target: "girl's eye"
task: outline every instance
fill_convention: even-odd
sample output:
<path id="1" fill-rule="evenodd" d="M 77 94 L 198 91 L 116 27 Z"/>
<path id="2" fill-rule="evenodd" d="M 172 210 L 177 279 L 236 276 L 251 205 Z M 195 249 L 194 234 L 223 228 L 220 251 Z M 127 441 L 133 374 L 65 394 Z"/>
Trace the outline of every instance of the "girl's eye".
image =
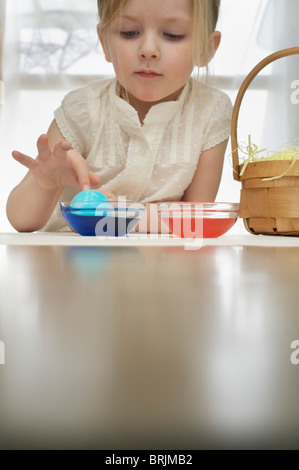
<path id="1" fill-rule="evenodd" d="M 120 35 L 126 38 L 133 38 L 137 36 L 138 35 L 138 31 L 122 31 L 121 30 Z"/>
<path id="2" fill-rule="evenodd" d="M 164 33 L 164 35 L 167 39 L 174 40 L 179 40 L 184 38 L 185 37 L 184 35 L 180 35 L 168 33 Z"/>

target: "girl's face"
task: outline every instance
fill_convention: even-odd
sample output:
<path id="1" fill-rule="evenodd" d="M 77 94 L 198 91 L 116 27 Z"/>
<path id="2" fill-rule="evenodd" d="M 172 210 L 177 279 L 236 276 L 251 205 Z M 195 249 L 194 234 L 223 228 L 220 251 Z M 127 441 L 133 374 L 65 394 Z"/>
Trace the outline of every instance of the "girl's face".
<path id="1" fill-rule="evenodd" d="M 99 28 L 99 35 L 107 60 L 112 63 L 119 82 L 135 100 L 150 103 L 165 101 L 176 100 L 193 70 L 192 38 L 193 20 L 192 0 L 128 0 L 120 15 L 113 20 L 103 33 Z"/>

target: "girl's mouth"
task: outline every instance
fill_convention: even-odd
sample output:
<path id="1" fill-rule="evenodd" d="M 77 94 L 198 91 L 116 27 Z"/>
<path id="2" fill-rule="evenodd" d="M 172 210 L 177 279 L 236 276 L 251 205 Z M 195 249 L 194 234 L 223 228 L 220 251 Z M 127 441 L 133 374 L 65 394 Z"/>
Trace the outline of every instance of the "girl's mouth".
<path id="1" fill-rule="evenodd" d="M 161 74 L 159 74 L 153 71 L 149 70 L 142 70 L 135 73 L 141 77 L 146 78 L 155 78 L 161 76 Z"/>

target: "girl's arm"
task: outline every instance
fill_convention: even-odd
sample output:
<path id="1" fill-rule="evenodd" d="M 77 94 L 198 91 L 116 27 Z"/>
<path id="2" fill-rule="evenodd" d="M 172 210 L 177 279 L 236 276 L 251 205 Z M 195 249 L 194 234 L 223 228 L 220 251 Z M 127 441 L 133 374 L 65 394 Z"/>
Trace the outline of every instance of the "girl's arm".
<path id="1" fill-rule="evenodd" d="M 220 183 L 222 173 L 224 157 L 228 141 L 228 139 L 210 149 L 206 150 L 201 153 L 195 173 L 191 183 L 186 190 L 182 199 L 183 201 L 192 202 L 213 202 L 216 197 Z"/>
<path id="2" fill-rule="evenodd" d="M 36 160 L 17 151 L 12 152 L 14 159 L 28 168 L 28 172 L 21 182 L 12 191 L 9 196 L 7 203 L 7 216 L 11 224 L 17 231 L 24 232 L 32 232 L 40 229 L 46 224 L 50 217 L 65 186 L 75 186 L 79 185 L 81 189 L 88 189 L 99 184 L 99 178 L 95 175 L 89 172 L 87 164 L 85 160 L 79 153 L 72 149 L 71 144 L 65 140 L 54 119 L 49 129 L 47 135 L 41 135 L 37 142 L 38 154 Z"/>

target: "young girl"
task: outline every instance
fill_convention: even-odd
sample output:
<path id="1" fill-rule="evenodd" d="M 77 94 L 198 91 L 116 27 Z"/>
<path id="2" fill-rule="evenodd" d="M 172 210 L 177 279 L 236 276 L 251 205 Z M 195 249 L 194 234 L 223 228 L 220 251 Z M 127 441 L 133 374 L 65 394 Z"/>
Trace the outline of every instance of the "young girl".
<path id="1" fill-rule="evenodd" d="M 17 151 L 13 151 L 13 157 L 29 169 L 27 175 L 11 193 L 7 205 L 7 215 L 14 228 L 19 231 L 33 231 L 41 229 L 52 231 L 66 230 L 67 226 L 60 212 L 58 201 L 69 201 L 79 191 L 95 187 L 109 197 L 125 196 L 130 201 L 149 203 L 160 201 L 214 201 L 221 178 L 223 159 L 230 131 L 231 103 L 225 94 L 191 77 L 194 67 L 206 67 L 218 48 L 221 34 L 215 31 L 221 0 L 113 0 L 98 0 L 99 17 L 98 33 L 107 61 L 112 62 L 116 78 L 95 81 L 80 89 L 69 93 L 55 113 L 47 135 L 40 136 L 37 143 L 38 155 L 35 160 Z"/>

